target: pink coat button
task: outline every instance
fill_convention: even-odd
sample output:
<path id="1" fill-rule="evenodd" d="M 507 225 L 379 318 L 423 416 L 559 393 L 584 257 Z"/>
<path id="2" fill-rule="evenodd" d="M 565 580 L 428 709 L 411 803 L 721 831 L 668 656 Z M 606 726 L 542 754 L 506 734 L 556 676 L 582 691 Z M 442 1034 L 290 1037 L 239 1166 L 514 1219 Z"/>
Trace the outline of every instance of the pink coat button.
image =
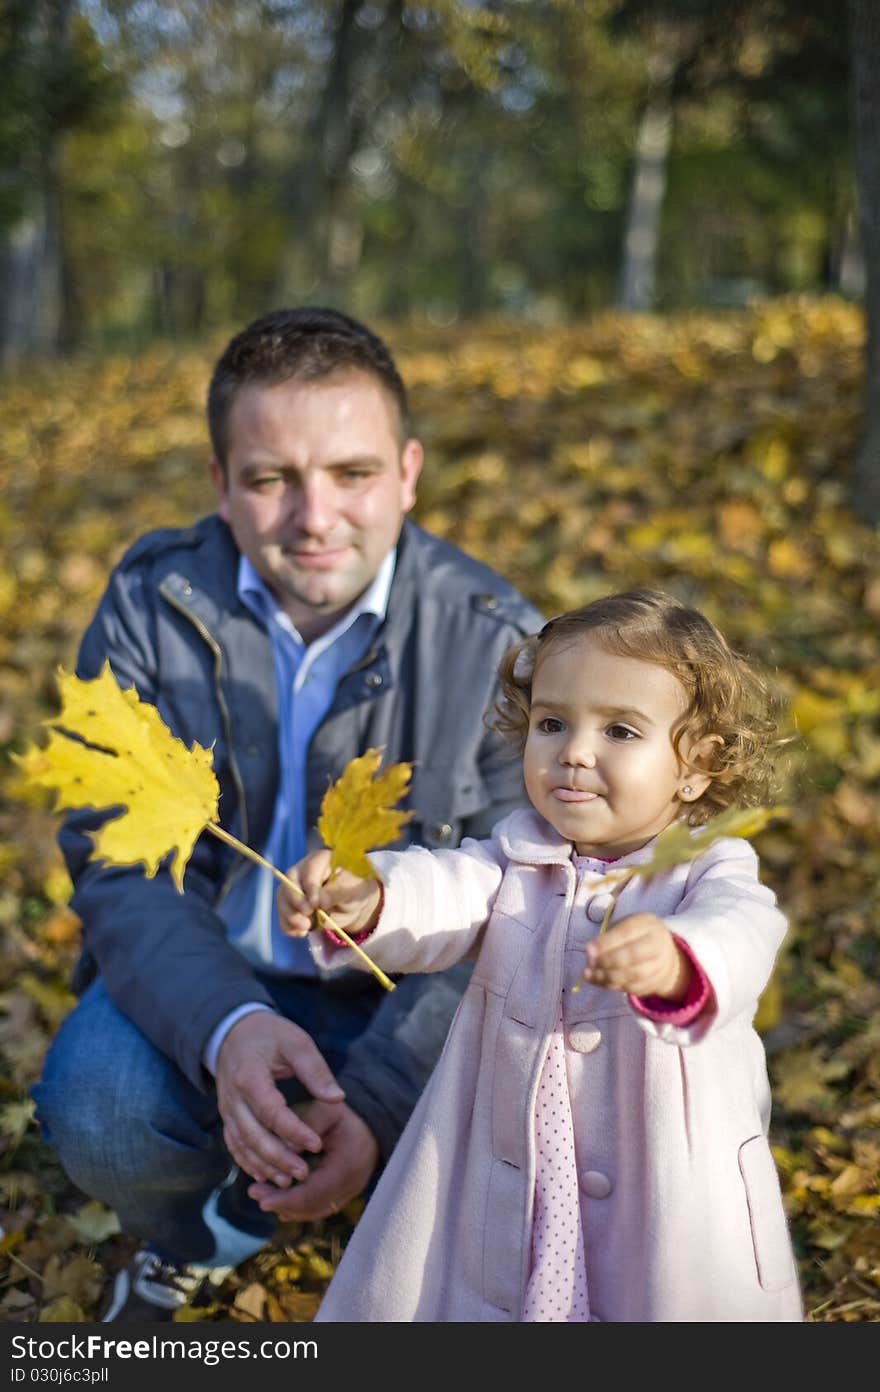
<path id="1" fill-rule="evenodd" d="M 580 1176 L 580 1186 L 585 1195 L 590 1198 L 600 1199 L 606 1197 L 611 1193 L 613 1186 L 611 1181 L 604 1173 L 597 1171 L 587 1171 Z"/>
<path id="2" fill-rule="evenodd" d="M 612 895 L 604 892 L 595 895 L 588 904 L 586 910 L 587 915 L 591 922 L 596 923 L 601 923 L 608 908 L 612 901 Z"/>
<path id="3" fill-rule="evenodd" d="M 602 1036 L 599 1029 L 591 1025 L 574 1025 L 569 1029 L 568 1036 L 569 1047 L 573 1050 L 580 1053 L 591 1053 L 600 1045 Z"/>

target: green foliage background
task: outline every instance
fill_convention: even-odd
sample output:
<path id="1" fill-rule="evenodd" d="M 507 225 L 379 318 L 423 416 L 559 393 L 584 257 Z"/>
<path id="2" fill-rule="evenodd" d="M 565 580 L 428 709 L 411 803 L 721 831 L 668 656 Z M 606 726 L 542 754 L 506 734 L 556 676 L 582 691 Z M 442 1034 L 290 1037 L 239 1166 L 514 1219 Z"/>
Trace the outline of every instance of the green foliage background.
<path id="1" fill-rule="evenodd" d="M 526 314 L 541 323 L 558 322 L 616 302 L 621 279 L 628 213 L 647 111 L 661 108 L 669 127 L 668 151 L 651 166 L 664 188 L 656 276 L 645 306 L 742 303 L 748 294 L 843 289 L 854 238 L 855 195 L 848 113 L 848 55 L 842 0 L 494 0 L 7 0 L 0 21 L 0 284 L 9 277 L 0 309 L 0 350 L 17 358 L 31 333 L 37 346 L 140 346 L 158 334 L 192 340 L 281 303 L 328 300 L 367 317 L 422 317 L 434 325 L 491 313 Z M 37 268 L 41 283 L 20 310 L 9 293 Z"/>

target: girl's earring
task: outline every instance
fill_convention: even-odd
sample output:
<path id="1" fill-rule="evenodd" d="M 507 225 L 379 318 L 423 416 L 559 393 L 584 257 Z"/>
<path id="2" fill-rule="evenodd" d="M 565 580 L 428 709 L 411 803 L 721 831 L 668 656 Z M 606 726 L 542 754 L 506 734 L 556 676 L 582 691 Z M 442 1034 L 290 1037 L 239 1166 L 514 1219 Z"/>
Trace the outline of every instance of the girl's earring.
<path id="1" fill-rule="evenodd" d="M 691 796 L 693 793 L 693 788 L 689 785 L 683 785 L 681 792 L 682 796 L 687 797 Z"/>

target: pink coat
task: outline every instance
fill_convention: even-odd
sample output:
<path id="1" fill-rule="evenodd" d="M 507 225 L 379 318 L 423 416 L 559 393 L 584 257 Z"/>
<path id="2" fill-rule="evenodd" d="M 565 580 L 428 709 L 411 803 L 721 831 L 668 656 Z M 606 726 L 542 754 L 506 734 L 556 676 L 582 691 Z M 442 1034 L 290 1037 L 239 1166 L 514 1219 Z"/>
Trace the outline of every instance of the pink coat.
<path id="1" fill-rule="evenodd" d="M 803 1311 L 778 1180 L 767 1137 L 771 1101 L 764 1052 L 751 1020 L 787 927 L 770 890 L 759 882 L 756 856 L 746 840 L 720 839 L 696 861 L 623 889 L 615 918 L 643 908 L 655 912 L 691 947 L 713 987 L 714 1003 L 687 1027 L 655 1022 L 634 1012 L 624 994 L 587 986 L 571 994 L 584 965 L 584 944 L 597 930 L 608 902 L 598 869 L 577 879 L 569 844 L 532 810 L 519 810 L 497 825 L 490 841 L 466 841 L 458 851 L 381 852 L 372 856 L 386 885 L 382 921 L 369 939 L 369 953 L 389 972 L 439 970 L 478 950 L 475 966 L 437 1066 L 348 1245 L 316 1317 L 320 1321 L 520 1321 L 528 1271 L 535 1172 L 534 1099 L 561 993 L 592 1318 L 607 1321 L 801 1321 Z M 355 954 L 328 946 L 315 934 L 312 949 L 325 966 L 350 965 Z M 616 864 L 648 860 L 650 845 Z"/>

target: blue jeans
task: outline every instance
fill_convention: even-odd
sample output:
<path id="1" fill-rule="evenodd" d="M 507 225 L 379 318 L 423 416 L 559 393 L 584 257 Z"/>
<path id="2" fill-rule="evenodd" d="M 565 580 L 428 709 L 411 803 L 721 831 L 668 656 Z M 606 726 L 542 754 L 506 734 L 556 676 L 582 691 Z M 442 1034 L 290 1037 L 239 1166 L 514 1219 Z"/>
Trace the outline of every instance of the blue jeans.
<path id="1" fill-rule="evenodd" d="M 203 1217 L 204 1202 L 229 1177 L 233 1161 L 225 1147 L 214 1091 L 202 1093 L 114 1006 L 99 979 L 93 982 L 61 1027 L 47 1055 L 41 1080 L 32 1090 L 43 1137 L 55 1149 L 68 1176 L 86 1194 L 115 1210 L 124 1231 L 147 1241 L 167 1258 L 216 1265 L 238 1263 L 241 1251 L 223 1251 Z M 317 982 L 262 977 L 281 1011 L 311 1035 L 333 1072 L 338 1072 L 350 1044 L 364 1030 L 378 1001 L 370 990 L 350 997 L 334 995 Z M 245 1192 L 247 1177 L 223 1191 L 223 1218 L 254 1236 L 253 1250 L 267 1241 L 278 1224 L 274 1216 L 262 1213 Z M 279 1084 L 290 1102 L 309 1095 L 294 1081 Z"/>

